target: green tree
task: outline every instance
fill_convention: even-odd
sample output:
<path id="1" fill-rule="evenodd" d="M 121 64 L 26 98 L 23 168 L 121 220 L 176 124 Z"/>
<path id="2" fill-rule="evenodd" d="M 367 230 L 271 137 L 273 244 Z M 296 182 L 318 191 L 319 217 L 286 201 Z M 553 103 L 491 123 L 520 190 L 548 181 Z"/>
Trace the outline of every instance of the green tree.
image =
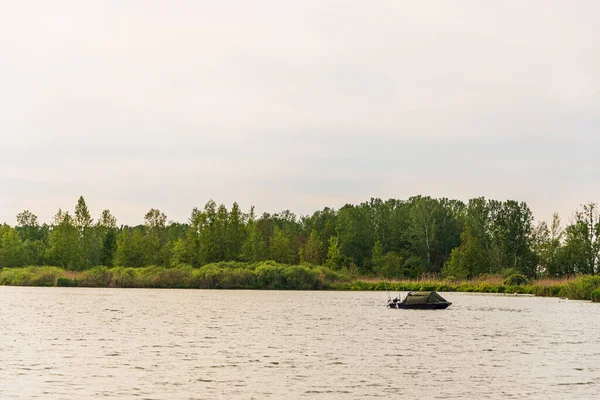
<path id="1" fill-rule="evenodd" d="M 314 229 L 310 235 L 310 236 L 305 245 L 301 248 L 299 256 L 300 256 L 300 261 L 308 263 L 315 265 L 320 265 L 324 259 L 321 258 L 322 250 L 322 245 L 317 233 Z"/>
<path id="2" fill-rule="evenodd" d="M 551 276 L 558 276 L 564 274 L 562 262 L 560 258 L 561 249 L 564 232 L 561 226 L 559 215 L 555 212 L 550 226 L 544 221 L 540 222 L 533 232 L 533 246 L 534 252 L 538 255 L 539 265 L 539 272 Z"/>
<path id="3" fill-rule="evenodd" d="M 374 269 L 378 274 L 381 270 L 383 265 L 384 257 L 384 250 L 382 242 L 379 240 L 377 240 L 373 248 L 372 253 L 372 258 L 371 263 Z"/>
<path id="4" fill-rule="evenodd" d="M 176 266 L 180 264 L 185 264 L 189 263 L 188 253 L 187 252 L 186 242 L 183 238 L 178 238 L 173 244 L 172 254 L 171 261 L 171 265 Z"/>
<path id="5" fill-rule="evenodd" d="M 106 209 L 101 212 L 101 216 L 98 220 L 97 225 L 105 229 L 117 229 L 117 220 L 108 209 Z"/>
<path id="6" fill-rule="evenodd" d="M 423 258 L 428 268 L 432 267 L 432 255 L 436 245 L 436 235 L 437 225 L 435 215 L 437 204 L 436 200 L 429 197 L 424 197 L 418 196 L 411 199 L 412 207 L 410 217 L 409 236 L 413 251 Z"/>
<path id="7" fill-rule="evenodd" d="M 242 246 L 241 253 L 241 258 L 243 261 L 254 262 L 265 260 L 267 255 L 267 248 L 265 240 L 262 233 L 258 228 L 256 220 L 255 221 L 254 207 L 252 207 L 250 212 L 247 227 L 246 225 L 247 233 L 246 238 Z"/>
<path id="8" fill-rule="evenodd" d="M 487 201 L 483 198 L 477 198 L 469 200 L 464 217 L 464 229 L 461 235 L 461 242 L 460 246 L 452 250 L 451 254 L 442 271 L 442 275 L 460 278 L 465 277 L 474 277 L 483 273 L 487 273 L 491 272 L 490 252 L 490 211 Z"/>
<path id="9" fill-rule="evenodd" d="M 198 253 L 200 265 L 211 263 L 219 260 L 220 249 L 218 243 L 218 237 L 215 230 L 215 225 L 217 210 L 217 205 L 212 199 L 206 203 L 203 211 L 199 212 L 195 215 L 196 220 L 193 224 L 199 228 L 198 239 L 199 251 Z"/>
<path id="10" fill-rule="evenodd" d="M 269 254 L 271 259 L 279 263 L 292 264 L 294 260 L 294 253 L 292 248 L 290 239 L 282 229 L 275 227 L 271 241 L 270 239 Z"/>
<path id="11" fill-rule="evenodd" d="M 17 224 L 16 229 L 23 241 L 23 265 L 43 265 L 47 246 L 48 233 L 49 231 L 47 224 L 40 226 L 37 216 L 27 210 L 25 210 L 17 215 Z"/>
<path id="12" fill-rule="evenodd" d="M 519 203 L 512 200 L 508 200 L 500 205 L 495 216 L 493 232 L 502 252 L 501 263 L 496 270 L 500 270 L 506 267 L 511 267 L 524 273 L 530 276 L 535 276 L 537 262 L 533 256 L 532 245 L 532 228 L 533 216 L 528 206 L 523 202 Z"/>
<path id="13" fill-rule="evenodd" d="M 19 234 L 16 229 L 6 226 L 2 229 L 0 229 L 0 267 L 19 267 L 23 265 L 25 260 L 24 253 L 23 243 Z"/>
<path id="14" fill-rule="evenodd" d="M 371 252 L 375 239 L 374 231 L 367 206 L 363 204 L 360 206 L 346 205 L 339 210 L 337 220 L 337 244 L 341 255 L 359 268 L 362 272 L 366 272 L 370 271 Z"/>
<path id="15" fill-rule="evenodd" d="M 338 269 L 342 266 L 344 262 L 343 257 L 338 246 L 338 240 L 336 236 L 331 236 L 329 240 L 328 252 L 327 253 L 326 266 L 332 269 Z"/>
<path id="16" fill-rule="evenodd" d="M 117 266 L 130 267 L 144 267 L 146 258 L 145 253 L 145 237 L 141 227 L 137 227 L 135 228 L 123 228 L 117 237 L 117 249 L 115 259 L 115 263 Z"/>
<path id="17" fill-rule="evenodd" d="M 227 225 L 228 228 L 226 242 L 226 255 L 225 259 L 230 260 L 239 260 L 245 238 L 245 234 L 244 217 L 237 202 L 234 202 L 230 213 L 229 214 L 229 219 Z"/>
<path id="18" fill-rule="evenodd" d="M 580 210 L 575 213 L 573 223 L 566 228 L 565 233 L 565 243 L 560 253 L 560 259 L 564 266 L 563 273 L 570 274 L 574 273 L 589 274 L 593 274 L 597 272 L 598 266 L 598 259 L 600 244 L 600 224 L 598 220 L 597 204 L 590 203 L 583 206 L 583 210 Z"/>
<path id="19" fill-rule="evenodd" d="M 81 195 L 75 208 L 74 219 L 74 223 L 79 232 L 79 245 L 80 259 L 78 263 L 81 267 L 87 267 L 98 264 L 99 258 L 99 248 L 93 225 L 93 219 L 90 213 L 84 198 Z"/>
<path id="20" fill-rule="evenodd" d="M 38 217 L 29 211 L 25 210 L 17 215 L 17 229 L 23 241 L 30 240 L 30 241 L 41 240 L 42 238 L 40 234 L 40 226 L 38 222 Z"/>
<path id="21" fill-rule="evenodd" d="M 145 233 L 144 242 L 144 253 L 146 260 L 146 264 L 151 265 L 163 265 L 163 258 L 161 252 L 161 250 L 165 243 L 164 237 L 164 233 L 167 219 L 166 215 L 159 210 L 153 208 L 146 213 L 144 217 L 144 229 Z"/>
<path id="22" fill-rule="evenodd" d="M 226 259 L 228 251 L 227 247 L 228 241 L 228 221 L 229 217 L 227 209 L 222 203 L 218 208 L 215 217 L 213 228 L 214 231 L 212 236 L 214 240 L 213 246 L 216 250 L 216 257 L 215 261 L 222 261 Z"/>
<path id="23" fill-rule="evenodd" d="M 67 212 L 63 212 L 60 208 L 54 218 L 52 229 L 50 233 L 50 257 L 55 265 L 71 269 L 81 269 L 83 266 L 79 264 L 80 259 L 79 244 L 80 238 L 78 230 L 73 217 Z"/>
<path id="24" fill-rule="evenodd" d="M 101 242 L 99 259 L 100 263 L 105 266 L 114 266 L 114 264 L 117 248 L 117 239 L 118 233 L 116 217 L 111 214 L 110 210 L 106 209 L 102 211 L 101 215 L 96 224 L 97 239 L 100 244 Z"/>

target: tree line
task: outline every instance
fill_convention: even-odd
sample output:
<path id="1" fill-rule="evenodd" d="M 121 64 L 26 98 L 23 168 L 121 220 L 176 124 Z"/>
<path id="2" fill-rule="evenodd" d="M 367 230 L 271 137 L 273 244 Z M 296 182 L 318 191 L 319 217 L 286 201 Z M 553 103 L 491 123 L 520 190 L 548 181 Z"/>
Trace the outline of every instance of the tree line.
<path id="1" fill-rule="evenodd" d="M 470 278 L 488 274 L 498 274 L 508 269 L 531 277 L 582 274 L 595 274 L 599 271 L 600 229 L 597 205 L 591 202 L 575 212 L 569 225 L 563 228 L 559 217 L 556 213 L 551 221 L 534 224 L 533 214 L 525 202 L 488 200 L 482 197 L 464 201 L 417 196 L 404 200 L 390 199 L 386 201 L 374 198 L 357 205 L 348 204 L 337 210 L 327 207 L 310 215 L 297 216 L 288 210 L 279 213 L 256 215 L 253 207 L 244 213 L 236 202 L 229 208 L 211 200 L 202 208 L 193 208 L 187 223 L 167 221 L 167 216 L 158 209 L 151 209 L 145 215 L 143 224 L 136 226 L 118 226 L 116 217 L 108 210 L 103 210 L 97 220 L 93 220 L 84 198 L 80 197 L 73 212 L 58 210 L 51 223 L 40 223 L 36 215 L 27 210 L 17 214 L 17 225 L 13 227 L 6 224 L 0 225 L 0 267 L 10 267 L 52 265 L 74 270 L 81 270 L 100 265 L 107 266 L 139 267 L 153 265 L 169 267 L 185 264 L 196 267 L 220 261 L 258 262 L 268 260 L 291 265 L 304 263 L 326 266 L 333 269 L 346 269 L 357 274 L 413 278 L 429 273 L 458 278 Z"/>

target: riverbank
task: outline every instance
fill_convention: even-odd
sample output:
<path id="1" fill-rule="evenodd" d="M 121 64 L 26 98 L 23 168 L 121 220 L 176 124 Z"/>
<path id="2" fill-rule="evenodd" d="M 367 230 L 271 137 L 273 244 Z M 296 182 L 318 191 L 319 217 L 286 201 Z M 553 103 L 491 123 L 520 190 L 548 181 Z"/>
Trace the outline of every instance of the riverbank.
<path id="1" fill-rule="evenodd" d="M 315 290 L 384 291 L 420 291 L 502 293 L 532 294 L 536 296 L 559 297 L 600 302 L 600 276 L 579 276 L 571 278 L 547 279 L 536 280 L 520 285 L 508 284 L 499 276 L 490 276 L 469 280 L 447 280 L 431 278 L 416 280 L 385 281 L 381 278 L 359 277 L 347 271 L 336 271 L 320 266 L 298 265 L 293 266 L 280 264 L 274 262 L 248 263 L 229 262 L 225 263 L 209 264 L 199 268 L 184 265 L 171 268 L 151 266 L 142 268 L 106 267 L 96 267 L 81 271 L 72 271 L 50 266 L 39 267 L 7 268 L 0 270 L 0 285 L 23 286 L 113 287 L 120 288 L 158 288 L 237 289 Z"/>

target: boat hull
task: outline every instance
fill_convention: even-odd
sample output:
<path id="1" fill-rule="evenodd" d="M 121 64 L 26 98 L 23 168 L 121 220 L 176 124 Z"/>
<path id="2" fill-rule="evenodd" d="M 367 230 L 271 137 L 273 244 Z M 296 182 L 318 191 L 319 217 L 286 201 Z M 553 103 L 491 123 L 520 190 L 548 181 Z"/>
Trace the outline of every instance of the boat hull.
<path id="1" fill-rule="evenodd" d="M 409 305 L 400 303 L 395 305 L 390 305 L 389 308 L 406 309 L 430 310 L 441 309 L 445 309 L 453 303 L 450 302 L 443 302 L 438 303 L 416 304 L 411 304 Z"/>

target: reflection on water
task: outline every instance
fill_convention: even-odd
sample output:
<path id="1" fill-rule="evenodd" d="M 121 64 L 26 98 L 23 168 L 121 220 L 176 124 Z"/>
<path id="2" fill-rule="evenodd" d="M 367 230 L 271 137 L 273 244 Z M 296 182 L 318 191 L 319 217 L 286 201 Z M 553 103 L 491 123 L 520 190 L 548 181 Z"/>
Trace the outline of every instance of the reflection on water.
<path id="1" fill-rule="evenodd" d="M 60 398 L 75 399 L 103 397 L 153 399 L 262 398 L 345 398 L 417 396 L 421 398 L 597 398 L 600 382 L 600 304 L 541 298 L 444 293 L 444 297 L 454 305 L 442 311 L 394 310 L 385 308 L 386 294 L 379 292 L 312 292 L 35 288 L 0 287 L 0 399 Z"/>

